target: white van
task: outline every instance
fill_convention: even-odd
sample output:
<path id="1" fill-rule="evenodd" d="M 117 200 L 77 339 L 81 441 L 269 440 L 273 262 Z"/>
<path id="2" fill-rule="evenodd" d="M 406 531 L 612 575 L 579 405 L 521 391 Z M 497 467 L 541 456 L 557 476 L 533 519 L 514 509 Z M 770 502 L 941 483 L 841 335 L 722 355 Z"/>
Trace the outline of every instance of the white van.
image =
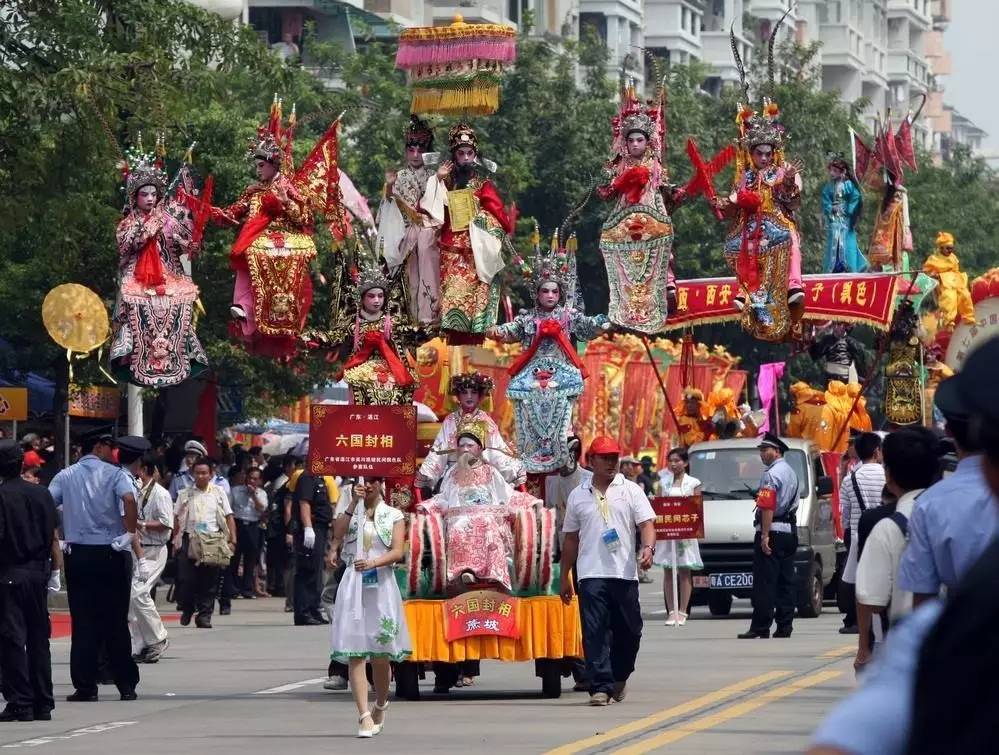
<path id="1" fill-rule="evenodd" d="M 752 573 L 755 496 L 764 467 L 759 455 L 757 439 L 731 439 L 698 443 L 689 448 L 690 474 L 701 481 L 703 490 L 705 538 L 698 542 L 704 569 L 693 573 L 692 605 L 708 605 L 712 615 L 729 615 L 733 597 L 751 598 L 753 579 Z M 799 545 L 795 558 L 798 615 L 807 618 L 818 616 L 822 610 L 824 588 L 832 581 L 836 566 L 836 546 L 832 515 L 832 480 L 824 475 L 819 449 L 809 441 L 796 438 L 782 438 L 790 448 L 785 458 L 798 475 L 800 500 L 796 516 Z"/>

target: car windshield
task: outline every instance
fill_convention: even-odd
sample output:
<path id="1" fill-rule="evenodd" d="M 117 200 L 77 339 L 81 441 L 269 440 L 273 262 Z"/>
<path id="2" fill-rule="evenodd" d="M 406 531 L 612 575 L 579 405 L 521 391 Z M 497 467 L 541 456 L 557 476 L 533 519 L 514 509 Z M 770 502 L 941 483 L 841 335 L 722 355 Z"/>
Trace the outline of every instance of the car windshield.
<path id="1" fill-rule="evenodd" d="M 756 448 L 720 448 L 718 449 L 702 449 L 690 454 L 690 474 L 701 482 L 703 492 L 707 497 L 713 495 L 719 498 L 751 498 L 755 496 L 764 467 Z M 806 460 L 805 454 L 799 450 L 790 450 L 784 457 L 798 476 L 800 497 L 806 497 L 808 493 L 807 476 L 805 468 Z"/>

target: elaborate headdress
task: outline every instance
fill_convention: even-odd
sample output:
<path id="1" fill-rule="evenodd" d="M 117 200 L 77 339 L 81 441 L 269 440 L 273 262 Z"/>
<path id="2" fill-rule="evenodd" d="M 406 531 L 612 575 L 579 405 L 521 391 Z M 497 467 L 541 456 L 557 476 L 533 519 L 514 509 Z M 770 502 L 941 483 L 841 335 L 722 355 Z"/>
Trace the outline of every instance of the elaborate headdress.
<path id="1" fill-rule="evenodd" d="M 826 165 L 841 165 L 849 168 L 849 162 L 846 156 L 843 152 L 835 151 L 830 151 L 826 153 Z"/>
<path id="2" fill-rule="evenodd" d="M 948 246 L 954 247 L 955 243 L 955 238 L 952 233 L 945 231 L 939 231 L 935 240 L 936 247 L 939 249 Z"/>
<path id="3" fill-rule="evenodd" d="M 363 298 L 364 294 L 373 289 L 380 287 L 387 295 L 392 282 L 385 273 L 381 264 L 359 253 L 356 264 L 351 270 L 351 274 L 355 287 L 355 295 L 358 302 Z"/>
<path id="4" fill-rule="evenodd" d="M 533 249 L 533 259 L 529 262 L 517 253 L 512 260 L 514 266 L 523 279 L 529 282 L 535 292 L 544 282 L 554 282 L 558 284 L 564 296 L 575 290 L 576 276 L 575 254 L 577 247 L 576 235 L 570 236 L 564 246 L 559 244 L 558 233 L 553 234 L 549 249 L 544 251 L 541 247 L 539 230 L 536 222 L 531 238 Z"/>
<path id="5" fill-rule="evenodd" d="M 704 395 L 701 390 L 693 387 L 686 387 L 682 393 L 682 397 L 683 401 L 690 400 L 704 401 Z"/>
<path id="6" fill-rule="evenodd" d="M 269 118 L 267 123 L 258 127 L 256 138 L 248 141 L 248 153 L 251 158 L 266 160 L 288 174 L 293 171 L 292 148 L 295 127 L 297 119 L 294 104 L 286 125 L 282 123 L 282 100 L 275 94 L 271 106 Z"/>
<path id="7" fill-rule="evenodd" d="M 484 420 L 474 418 L 474 415 L 463 415 L 458 422 L 456 430 L 456 442 L 463 436 L 468 436 L 476 440 L 483 449 L 486 448 L 486 442 L 489 435 L 489 428 L 487 424 Z"/>
<path id="8" fill-rule="evenodd" d="M 762 99 L 761 112 L 757 113 L 750 104 L 749 89 L 745 70 L 734 32 L 734 24 L 730 31 L 730 40 L 734 61 L 740 77 L 740 82 L 744 95 L 744 103 L 739 104 L 737 123 L 739 130 L 739 143 L 750 153 L 755 147 L 766 144 L 772 146 L 775 152 L 783 149 L 786 131 L 780 120 L 780 108 L 772 98 L 776 90 L 775 74 L 774 49 L 778 32 L 784 21 L 794 8 L 793 2 L 773 27 L 768 42 L 767 93 Z"/>
<path id="9" fill-rule="evenodd" d="M 452 376 L 450 382 L 450 393 L 456 395 L 462 391 L 467 389 L 471 389 L 475 390 L 483 397 L 487 396 L 494 388 L 494 383 L 492 378 L 475 371 Z"/>
<path id="10" fill-rule="evenodd" d="M 141 133 L 138 133 L 135 145 L 126 151 L 124 163 L 120 166 L 122 170 L 128 204 L 133 204 L 135 193 L 144 186 L 152 185 L 158 189 L 158 196 L 162 199 L 165 194 L 168 182 L 168 177 L 164 168 L 164 160 L 166 153 L 163 134 L 157 135 L 154 151 L 148 152 L 143 150 Z"/>
<path id="11" fill-rule="evenodd" d="M 612 118 L 612 157 L 627 155 L 627 135 L 636 131 L 643 133 L 649 140 L 649 145 L 656 156 L 662 161 L 665 137 L 664 90 L 660 87 L 656 98 L 643 103 L 639 98 L 636 92 L 634 80 L 630 80 L 622 92 L 619 113 Z"/>
<path id="12" fill-rule="evenodd" d="M 504 68 L 514 62 L 516 55 L 516 32 L 514 28 L 492 24 L 467 24 L 459 14 L 450 26 L 407 28 L 400 34 L 396 66 L 406 71 L 408 81 L 412 89 L 412 112 L 452 115 L 490 115 L 499 108 L 499 86 Z"/>
<path id="13" fill-rule="evenodd" d="M 417 146 L 424 152 L 430 152 L 433 148 L 434 136 L 432 129 L 426 121 L 413 114 L 404 131 L 405 142 L 406 146 Z"/>
<path id="14" fill-rule="evenodd" d="M 453 152 L 461 146 L 470 146 L 478 152 L 477 136 L 473 128 L 468 124 L 459 122 L 450 128 L 448 135 L 449 151 Z"/>

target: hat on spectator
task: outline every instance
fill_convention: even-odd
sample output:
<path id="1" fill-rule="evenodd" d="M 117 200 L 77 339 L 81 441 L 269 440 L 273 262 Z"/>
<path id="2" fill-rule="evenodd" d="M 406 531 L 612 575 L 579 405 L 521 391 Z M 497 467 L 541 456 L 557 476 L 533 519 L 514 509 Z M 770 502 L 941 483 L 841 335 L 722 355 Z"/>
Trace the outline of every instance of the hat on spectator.
<path id="1" fill-rule="evenodd" d="M 202 456 L 207 456 L 208 454 L 206 447 L 200 442 L 196 440 L 190 440 L 185 443 L 184 449 L 185 454 L 190 453 L 196 453 Z"/>
<path id="2" fill-rule="evenodd" d="M 777 436 L 773 433 L 768 431 L 764 433 L 758 444 L 758 448 L 769 447 L 775 448 L 783 454 L 787 453 L 789 451 L 789 447 Z"/>
<path id="3" fill-rule="evenodd" d="M 17 441 L 8 439 L 9 440 L 0 440 L 0 465 L 5 466 L 9 464 L 11 465 L 21 463 L 24 454 L 20 444 Z"/>
<path id="4" fill-rule="evenodd" d="M 621 449 L 617 442 L 612 438 L 608 436 L 597 436 L 591 443 L 589 450 L 589 455 L 621 455 Z"/>

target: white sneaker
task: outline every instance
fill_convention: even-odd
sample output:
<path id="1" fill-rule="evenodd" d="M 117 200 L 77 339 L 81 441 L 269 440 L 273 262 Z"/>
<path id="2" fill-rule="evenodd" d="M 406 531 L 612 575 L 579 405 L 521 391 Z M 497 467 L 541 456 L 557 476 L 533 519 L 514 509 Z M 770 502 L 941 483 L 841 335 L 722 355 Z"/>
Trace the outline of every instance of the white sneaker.
<path id="1" fill-rule="evenodd" d="M 679 612 L 679 618 L 678 622 L 680 626 L 686 625 L 685 624 L 689 615 L 683 612 Z"/>
<path id="2" fill-rule="evenodd" d="M 323 687 L 325 690 L 336 691 L 345 691 L 348 687 L 347 679 L 340 676 L 331 676 L 324 682 Z"/>
<path id="3" fill-rule="evenodd" d="M 665 626 L 675 626 L 678 622 L 678 620 L 676 612 L 671 612 L 665 622 Z"/>

